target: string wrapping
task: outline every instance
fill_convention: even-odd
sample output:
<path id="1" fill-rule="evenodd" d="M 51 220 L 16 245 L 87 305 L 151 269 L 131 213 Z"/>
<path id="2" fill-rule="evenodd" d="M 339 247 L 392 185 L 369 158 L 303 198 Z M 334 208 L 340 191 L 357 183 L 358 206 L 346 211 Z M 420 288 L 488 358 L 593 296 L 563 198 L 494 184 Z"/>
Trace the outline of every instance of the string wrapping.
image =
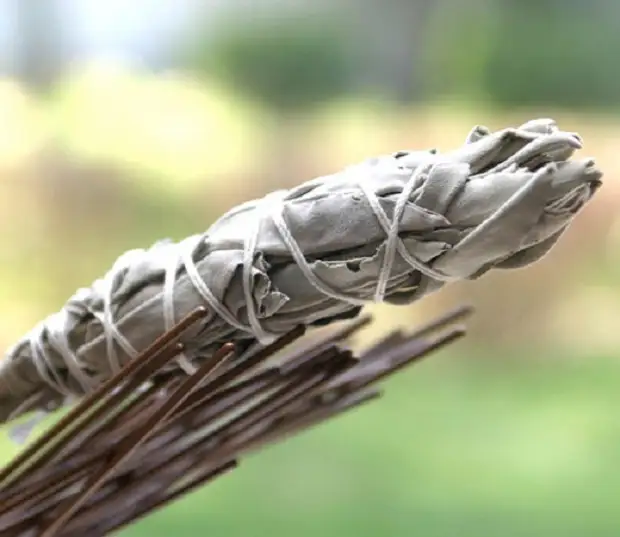
<path id="1" fill-rule="evenodd" d="M 473 129 L 460 149 L 444 153 L 436 151 L 404 151 L 371 159 L 337 173 L 314 179 L 289 190 L 278 191 L 230 210 L 203 233 L 176 242 L 164 241 L 122 254 L 102 279 L 76 292 L 61 310 L 47 318 L 8 351 L 0 366 L 0 423 L 33 410 L 49 411 L 88 392 L 115 373 L 145 347 L 199 305 L 210 312 L 202 324 L 186 335 L 184 352 L 174 366 L 191 373 L 201 359 L 212 355 L 224 342 L 233 341 L 240 345 L 265 344 L 299 324 L 321 324 L 357 315 L 363 305 L 372 302 L 409 304 L 453 281 L 478 278 L 492 268 L 511 269 L 526 266 L 540 259 L 549 251 L 601 183 L 602 175 L 592 159 L 572 160 L 582 141 L 577 134 L 561 131 L 553 120 L 542 119 L 493 133 L 481 126 Z"/>

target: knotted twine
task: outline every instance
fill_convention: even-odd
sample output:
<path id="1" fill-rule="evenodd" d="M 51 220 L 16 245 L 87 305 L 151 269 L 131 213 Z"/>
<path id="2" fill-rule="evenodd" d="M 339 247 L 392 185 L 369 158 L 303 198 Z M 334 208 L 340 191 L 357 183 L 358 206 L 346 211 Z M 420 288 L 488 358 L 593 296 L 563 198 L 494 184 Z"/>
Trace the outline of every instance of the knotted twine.
<path id="1" fill-rule="evenodd" d="M 198 360 L 209 356 L 226 341 L 264 344 L 299 324 L 321 324 L 356 315 L 364 304 L 383 301 L 393 304 L 408 304 L 452 281 L 477 278 L 492 268 L 509 269 L 530 265 L 546 254 L 600 185 L 602 175 L 592 159 L 570 160 L 582 143 L 578 134 L 561 131 L 554 121 L 543 119 L 493 133 L 483 127 L 474 127 L 462 148 L 450 152 L 406 151 L 374 158 L 336 173 L 242 204 L 222 216 L 205 232 L 178 242 L 162 241 L 147 249 L 136 249 L 123 254 L 104 277 L 88 288 L 78 290 L 61 310 L 47 318 L 9 350 L 0 367 L 0 423 L 34 409 L 49 410 L 86 393 L 111 376 L 181 318 L 199 306 L 207 306 L 209 313 L 202 323 L 186 335 L 184 352 L 175 365 L 191 373 Z"/>

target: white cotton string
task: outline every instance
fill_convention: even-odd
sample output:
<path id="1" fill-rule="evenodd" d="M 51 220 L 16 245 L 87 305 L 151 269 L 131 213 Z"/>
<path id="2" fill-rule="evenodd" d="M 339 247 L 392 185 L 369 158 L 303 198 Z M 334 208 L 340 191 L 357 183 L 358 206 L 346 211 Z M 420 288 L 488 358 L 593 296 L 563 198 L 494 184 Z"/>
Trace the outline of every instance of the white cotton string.
<path id="1" fill-rule="evenodd" d="M 257 208 L 263 213 L 256 216 L 254 228 L 249 231 L 244 240 L 244 254 L 243 261 L 242 282 L 248 320 L 251 330 L 256 339 L 262 344 L 269 344 L 276 336 L 267 332 L 262 326 L 255 309 L 254 299 L 252 291 L 252 269 L 263 218 L 267 215 L 271 200 L 276 196 L 269 194 Z"/>
<path id="2" fill-rule="evenodd" d="M 165 330 L 168 331 L 175 325 L 174 298 L 174 285 L 176 280 L 176 276 L 179 265 L 179 258 L 171 255 L 170 261 L 165 270 L 163 292 L 162 291 L 163 305 L 162 303 Z M 194 374 L 197 368 L 191 361 L 185 352 L 181 351 L 177 357 L 176 361 L 184 372 L 189 375 Z"/>
<path id="3" fill-rule="evenodd" d="M 95 314 L 98 316 L 105 335 L 107 354 L 113 374 L 119 373 L 121 366 L 118 359 L 115 343 L 122 347 L 125 353 L 134 358 L 138 355 L 138 352 L 122 334 L 118 329 L 114 321 L 114 316 L 112 310 L 113 288 L 113 279 L 109 277 L 102 280 L 103 290 L 102 288 L 103 304 L 103 315 Z M 113 268 L 111 273 L 116 274 L 118 271 Z"/>
<path id="4" fill-rule="evenodd" d="M 313 287 L 328 297 L 354 305 L 365 305 L 369 299 L 344 293 L 331 287 L 316 275 L 290 230 L 285 217 L 287 191 L 277 191 L 256 202 L 249 202 L 234 209 L 222 218 L 253 208 L 255 214 L 254 227 L 249 230 L 244 242 L 242 280 L 248 324 L 241 323 L 213 293 L 200 274 L 194 260 L 194 254 L 204 241 L 204 235 L 191 237 L 171 247 L 169 264 L 165 268 L 162 296 L 162 307 L 165 330 L 171 329 L 176 321 L 174 304 L 178 269 L 184 269 L 191 284 L 212 311 L 233 327 L 250 334 L 263 345 L 277 337 L 262 326 L 253 295 L 252 273 L 262 224 L 267 218 L 271 219 L 292 257 L 304 276 Z M 391 221 L 385 213 L 376 194 L 367 187 L 361 176 L 358 185 L 386 235 L 385 253 L 380 268 L 374 300 L 383 302 L 397 253 L 415 270 L 433 279 L 447 282 L 455 279 L 435 270 L 409 253 L 399 235 L 400 221 L 407 203 L 416 187 L 422 184 L 434 167 L 433 163 L 416 167 L 397 200 Z M 66 309 L 51 317 L 31 335 L 30 344 L 35 366 L 43 380 L 64 395 L 69 395 L 71 391 L 54 366 L 43 339 L 47 333 L 47 345 L 63 358 L 68 369 L 86 392 L 92 389 L 92 381 L 84 372 L 78 356 L 70 348 L 64 332 L 63 316 L 68 314 Z M 132 251 L 119 259 L 103 280 L 98 280 L 95 284 L 103 299 L 103 312 L 92 312 L 102 326 L 108 360 L 113 373 L 117 373 L 121 366 L 117 353 L 116 345 L 120 346 L 126 354 L 133 358 L 139 353 L 120 332 L 115 322 L 112 308 L 114 283 L 119 271 L 127 266 L 140 253 Z M 179 366 L 190 375 L 196 368 L 183 353 L 178 359 Z"/>
<path id="5" fill-rule="evenodd" d="M 370 204 L 374 214 L 387 236 L 386 247 L 383 264 L 378 275 L 378 282 L 374 298 L 375 302 L 383 302 L 395 257 L 395 249 L 404 260 L 414 269 L 431 278 L 440 281 L 451 281 L 459 279 L 444 274 L 431 268 L 428 264 L 421 261 L 410 254 L 398 233 L 401 218 L 407 203 L 413 191 L 429 174 L 434 167 L 433 162 L 417 167 L 406 184 L 396 203 L 392 221 L 391 222 L 382 207 L 376 194 L 366 186 L 364 182 L 360 181 L 359 185 Z"/>
<path id="6" fill-rule="evenodd" d="M 355 305 L 364 305 L 367 301 L 355 296 L 342 293 L 332 288 L 316 276 L 307 262 L 303 252 L 290 232 L 283 215 L 285 205 L 281 202 L 278 206 L 274 207 L 274 211 L 271 217 L 283 241 L 303 274 L 311 285 L 328 297 Z"/>
<path id="7" fill-rule="evenodd" d="M 90 384 L 80 365 L 78 357 L 72 352 L 66 340 L 64 325 L 64 320 L 67 314 L 67 310 L 63 310 L 51 316 L 44 322 L 35 327 L 30 338 L 30 347 L 35 367 L 43 380 L 52 386 L 57 388 L 62 395 L 69 396 L 71 392 L 54 366 L 43 343 L 43 337 L 46 330 L 49 335 L 49 343 L 63 358 L 67 367 L 84 390 L 90 389 Z"/>
<path id="8" fill-rule="evenodd" d="M 407 202 L 413 190 L 418 183 L 418 179 L 422 180 L 428 172 L 431 166 L 420 166 L 415 170 L 398 199 L 395 207 L 392 222 L 389 222 L 377 199 L 373 192 L 367 192 L 368 200 L 372 199 L 371 205 L 376 216 L 386 233 L 387 237 L 383 262 L 380 271 L 374 297 L 375 302 L 381 302 L 384 300 L 387 287 L 397 248 L 402 245 L 401 250 L 406 251 L 403 243 L 398 234 L 398 228 Z M 426 271 L 427 267 L 422 263 L 418 263 L 416 259 L 412 257 L 415 264 L 409 263 L 415 268 L 422 266 Z M 389 223 L 389 228 L 385 226 Z"/>
<path id="9" fill-rule="evenodd" d="M 214 311 L 230 325 L 242 331 L 248 331 L 248 328 L 238 321 L 230 311 L 217 299 L 203 279 L 200 274 L 193 259 L 193 255 L 197 247 L 201 245 L 203 238 L 199 235 L 190 240 L 184 241 L 178 245 L 186 244 L 189 248 L 181 248 L 180 252 L 182 264 L 193 286 L 200 295 L 211 308 Z"/>

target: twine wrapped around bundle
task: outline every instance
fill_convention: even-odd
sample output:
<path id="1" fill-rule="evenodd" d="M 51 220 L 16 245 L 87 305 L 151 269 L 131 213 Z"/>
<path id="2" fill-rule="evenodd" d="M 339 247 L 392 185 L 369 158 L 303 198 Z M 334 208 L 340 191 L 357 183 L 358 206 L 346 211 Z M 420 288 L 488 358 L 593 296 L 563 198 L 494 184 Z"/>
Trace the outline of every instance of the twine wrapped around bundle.
<path id="1" fill-rule="evenodd" d="M 191 373 L 228 341 L 246 350 L 267 344 L 298 325 L 326 324 L 332 320 L 357 316 L 362 306 L 371 301 L 406 305 L 452 281 L 477 278 L 492 268 L 518 268 L 532 263 L 546 254 L 600 184 L 601 174 L 592 160 L 570 160 L 582 142 L 577 134 L 561 131 L 552 120 L 535 120 L 522 126 L 493 133 L 482 127 L 474 128 L 463 147 L 451 152 L 409 151 L 372 159 L 329 176 L 317 178 L 292 189 L 276 192 L 232 209 L 204 232 L 176 243 L 163 241 L 146 250 L 133 250 L 121 256 L 108 273 L 89 288 L 79 290 L 59 312 L 49 317 L 10 350 L 0 367 L 0 423 L 32 410 L 57 408 L 69 398 L 90 393 L 180 319 L 198 307 L 206 306 L 208 315 L 184 337 L 184 353 L 173 366 Z"/>

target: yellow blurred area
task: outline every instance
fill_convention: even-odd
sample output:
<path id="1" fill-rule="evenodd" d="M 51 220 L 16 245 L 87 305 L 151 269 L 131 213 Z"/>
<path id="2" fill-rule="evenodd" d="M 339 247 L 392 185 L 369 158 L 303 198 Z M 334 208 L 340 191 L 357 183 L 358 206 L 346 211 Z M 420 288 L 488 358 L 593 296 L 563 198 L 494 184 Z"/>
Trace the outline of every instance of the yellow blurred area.
<path id="1" fill-rule="evenodd" d="M 261 153 L 261 131 L 264 121 L 259 110 L 215 85 L 200 84 L 188 75 L 173 73 L 158 77 L 116 63 L 96 63 L 68 72 L 48 103 L 37 102 L 13 81 L 3 81 L 0 85 L 0 105 L 5 125 L 0 143 L 0 165 L 4 167 L 22 164 L 45 143 L 58 143 L 74 158 L 93 163 L 111 163 L 137 176 L 147 175 L 160 181 L 174 180 L 174 188 L 186 189 L 210 176 L 239 173 L 243 168 L 243 160 L 255 161 Z"/>
<path id="2" fill-rule="evenodd" d="M 46 111 L 41 103 L 37 101 L 23 90 L 17 82 L 9 79 L 2 79 L 0 83 L 0 115 L 3 127 L 0 133 L 0 163 L 5 170 L 22 164 L 44 145 L 51 134 L 51 130 Z"/>

